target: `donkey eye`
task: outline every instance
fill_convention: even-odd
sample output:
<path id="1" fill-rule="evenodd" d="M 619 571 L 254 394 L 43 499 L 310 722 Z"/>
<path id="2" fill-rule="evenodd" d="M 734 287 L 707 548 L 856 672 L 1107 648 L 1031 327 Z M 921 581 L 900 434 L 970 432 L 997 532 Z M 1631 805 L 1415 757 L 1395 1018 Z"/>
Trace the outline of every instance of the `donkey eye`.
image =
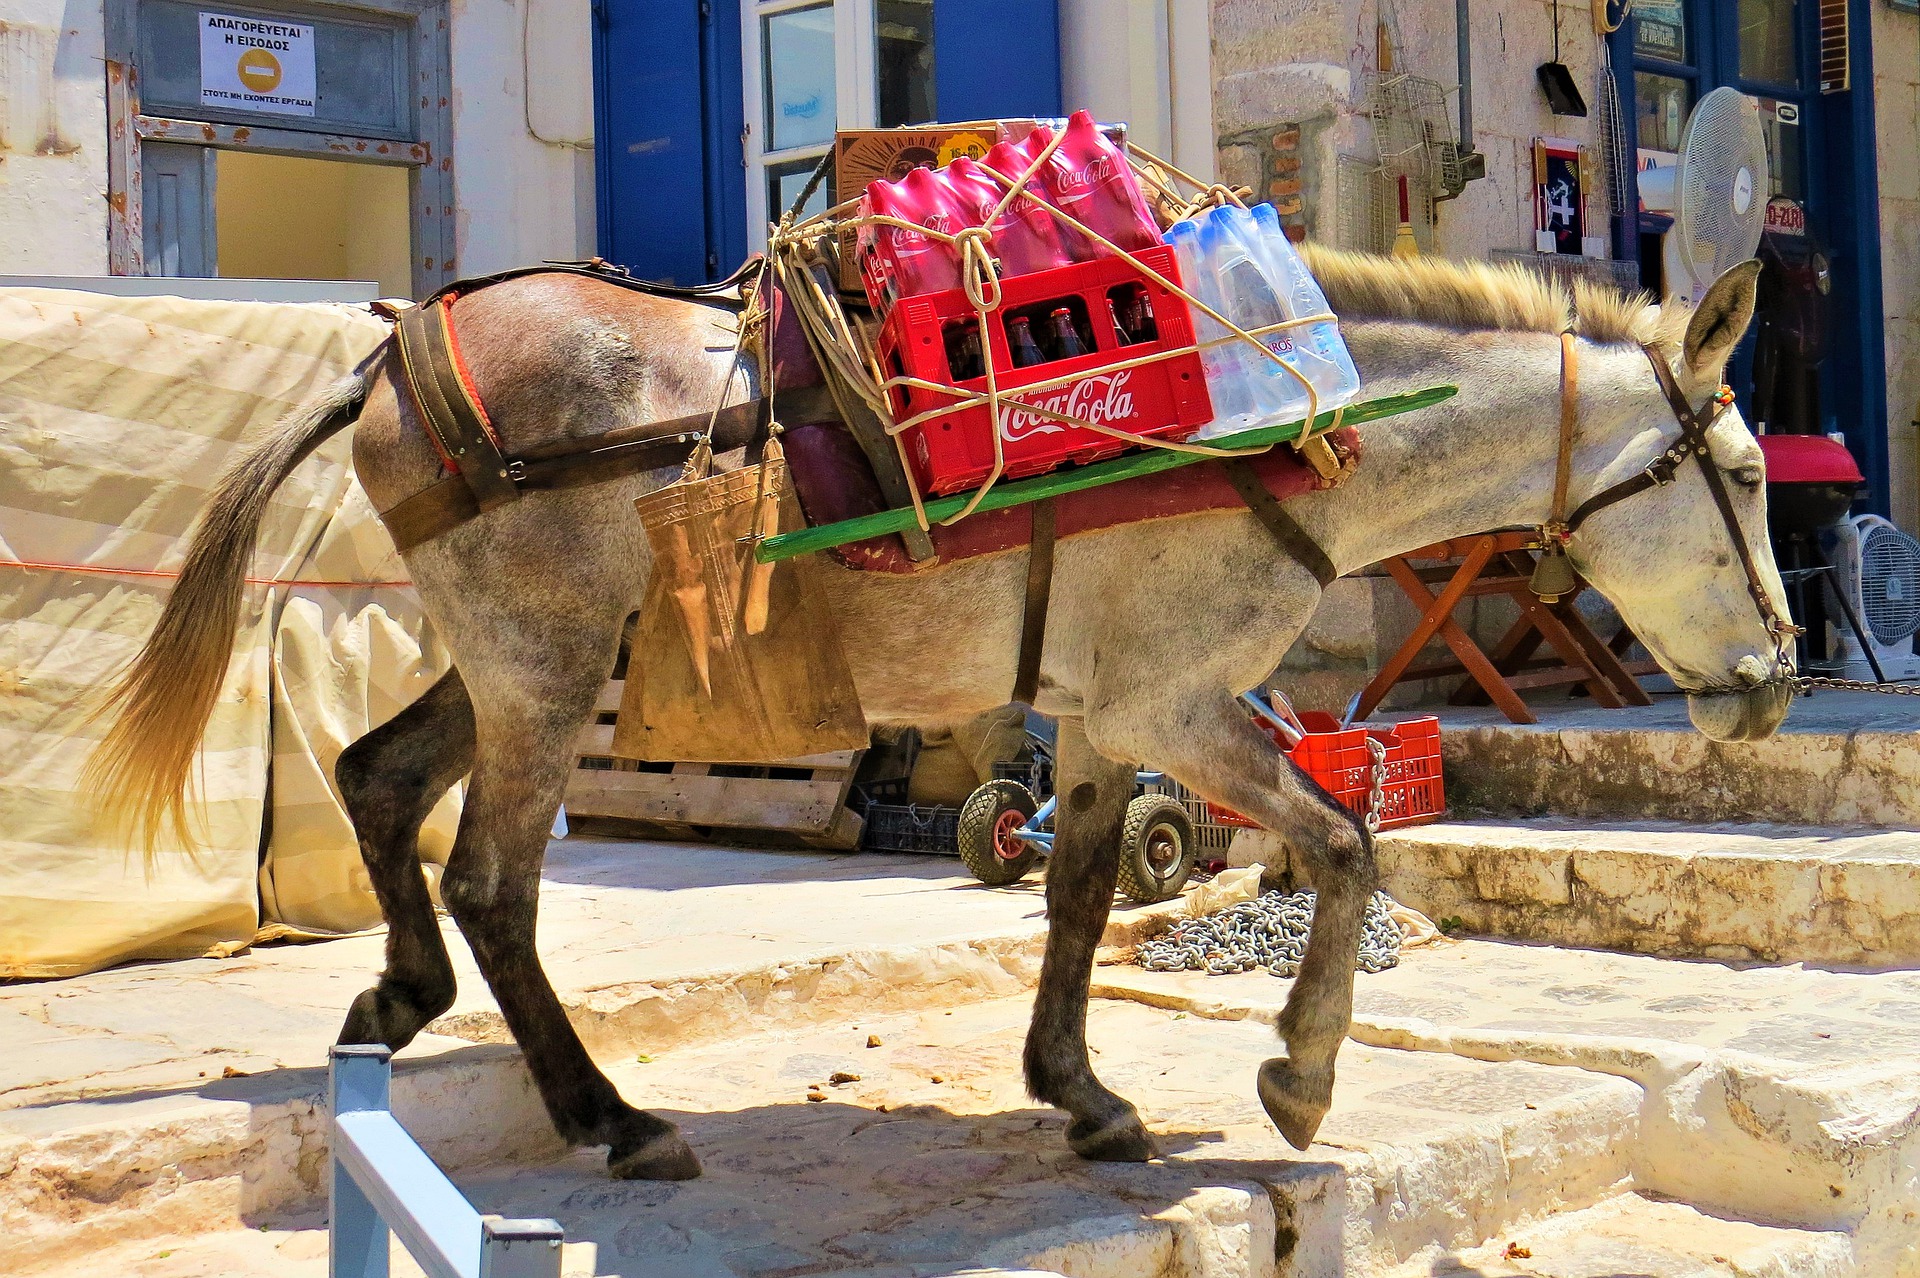
<path id="1" fill-rule="evenodd" d="M 1733 479 L 1742 486 L 1751 490 L 1761 488 L 1765 479 L 1764 465 L 1753 464 L 1734 468 L 1731 472 Z"/>

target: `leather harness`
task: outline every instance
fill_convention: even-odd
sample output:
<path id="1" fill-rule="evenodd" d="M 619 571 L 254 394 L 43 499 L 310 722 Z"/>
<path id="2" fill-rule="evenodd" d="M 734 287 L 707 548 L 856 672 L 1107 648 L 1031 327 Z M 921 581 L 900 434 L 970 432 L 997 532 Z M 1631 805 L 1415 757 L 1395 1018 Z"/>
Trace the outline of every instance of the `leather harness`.
<path id="1" fill-rule="evenodd" d="M 651 295 L 745 308 L 744 293 L 759 276 L 764 261 L 756 256 L 724 281 L 681 287 L 633 279 L 622 269 L 596 259 L 583 263 L 553 263 L 455 282 L 415 306 L 394 312 L 394 345 L 407 391 L 448 474 L 380 514 L 399 550 L 407 551 L 487 511 L 518 499 L 523 493 L 595 484 L 684 463 L 709 430 L 737 436 L 763 424 L 769 405 L 764 397 L 612 432 L 583 441 L 563 441 L 507 455 L 462 358 L 451 310 L 458 297 L 497 283 L 536 274 L 573 274 Z"/>
<path id="2" fill-rule="evenodd" d="M 1804 632 L 1773 605 L 1732 503 L 1724 475 L 1712 459 L 1708 434 L 1723 410 L 1734 398 L 1724 385 L 1697 411 L 1687 400 L 1665 359 L 1654 346 L 1643 344 L 1643 350 L 1680 429 L 1680 437 L 1637 474 L 1594 493 L 1569 514 L 1565 513 L 1577 423 L 1577 362 L 1573 335 L 1562 334 L 1561 418 L 1553 500 L 1548 522 L 1541 527 L 1542 541 L 1562 552 L 1590 516 L 1637 494 L 1674 482 L 1680 467 L 1690 458 L 1697 459 L 1704 479 L 1744 571 L 1748 592 L 1775 646 L 1775 668 L 1768 684 L 1791 678 L 1792 637 Z M 1705 688 L 1691 695 L 1745 692 L 1745 688 Z"/>

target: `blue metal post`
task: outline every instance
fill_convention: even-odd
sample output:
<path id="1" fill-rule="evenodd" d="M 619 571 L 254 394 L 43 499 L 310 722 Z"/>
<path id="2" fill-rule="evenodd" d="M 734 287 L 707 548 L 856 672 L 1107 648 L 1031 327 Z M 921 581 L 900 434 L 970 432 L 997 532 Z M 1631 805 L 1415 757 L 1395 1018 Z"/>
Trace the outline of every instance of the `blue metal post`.
<path id="1" fill-rule="evenodd" d="M 330 1278 L 387 1278 L 389 1271 L 389 1229 L 344 1164 L 337 1157 L 331 1160 L 330 1235 Z M 349 1112 L 384 1111 L 389 1109 L 390 1049 L 379 1045 L 336 1045 L 329 1050 L 329 1121 Z"/>

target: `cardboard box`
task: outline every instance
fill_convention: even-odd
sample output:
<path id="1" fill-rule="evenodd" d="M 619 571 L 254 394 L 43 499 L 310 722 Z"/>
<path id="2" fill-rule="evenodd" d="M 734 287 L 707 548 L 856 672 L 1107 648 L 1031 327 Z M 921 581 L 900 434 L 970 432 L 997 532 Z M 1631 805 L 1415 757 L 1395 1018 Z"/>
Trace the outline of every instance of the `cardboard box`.
<path id="1" fill-rule="evenodd" d="M 874 180 L 898 180 L 916 167 L 941 167 L 962 154 L 977 160 L 997 141 L 997 133 L 993 125 L 963 128 L 913 128 L 841 130 L 835 135 L 835 200 L 844 201 L 857 198 Z M 853 229 L 847 227 L 839 232 L 839 287 L 858 293 L 862 288 Z"/>

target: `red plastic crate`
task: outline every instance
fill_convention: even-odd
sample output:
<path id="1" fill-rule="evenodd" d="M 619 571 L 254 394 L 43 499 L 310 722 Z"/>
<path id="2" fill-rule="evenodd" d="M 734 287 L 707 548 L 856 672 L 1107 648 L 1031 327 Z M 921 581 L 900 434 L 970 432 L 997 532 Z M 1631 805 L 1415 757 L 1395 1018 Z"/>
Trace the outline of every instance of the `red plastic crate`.
<path id="1" fill-rule="evenodd" d="M 1385 771 L 1379 825 L 1382 829 L 1432 822 L 1445 813 L 1438 718 L 1426 717 L 1385 725 L 1359 724 L 1344 729 L 1333 715 L 1310 710 L 1299 715 L 1307 736 L 1289 751 L 1273 726 L 1256 720 L 1299 767 L 1349 809 L 1364 815 L 1372 785 L 1372 758 L 1366 742 L 1369 735 L 1386 746 Z M 1220 824 L 1255 829 L 1258 824 L 1230 809 L 1210 803 L 1211 817 Z"/>
<path id="2" fill-rule="evenodd" d="M 1185 437 L 1214 415 L 1198 354 L 1175 356 L 1111 373 L 1098 371 L 1111 363 L 1193 344 L 1192 318 L 1186 302 L 1118 258 L 1109 258 L 1004 279 L 1001 306 L 989 313 L 984 339 L 1001 390 L 1011 390 L 1086 370 L 1087 378 L 1028 396 L 1037 405 L 1141 435 Z M 907 375 L 969 391 L 985 391 L 985 376 L 954 382 L 944 339 L 949 325 L 976 319 L 963 289 L 901 299 L 888 315 L 879 334 L 879 351 L 887 376 Z M 938 414 L 902 433 L 907 455 L 921 491 L 945 495 L 978 487 L 992 471 L 991 410 L 982 406 Z M 1013 410 L 1003 411 L 1004 478 L 1018 478 L 1116 455 L 1130 446 L 1106 435 Z M 1042 341 L 1046 305 L 1057 302 L 1070 308 L 1094 346 L 1086 355 L 1015 369 L 1004 328 L 1009 314 L 1038 310 L 1031 331 Z M 1121 345 L 1108 304 L 1109 291 L 1134 283 L 1147 288 L 1157 330 L 1155 341 Z M 941 393 L 909 387 L 891 390 L 896 421 L 906 420 L 954 401 Z M 1134 254 L 1168 280 L 1180 281 L 1171 248 L 1159 247 Z"/>

